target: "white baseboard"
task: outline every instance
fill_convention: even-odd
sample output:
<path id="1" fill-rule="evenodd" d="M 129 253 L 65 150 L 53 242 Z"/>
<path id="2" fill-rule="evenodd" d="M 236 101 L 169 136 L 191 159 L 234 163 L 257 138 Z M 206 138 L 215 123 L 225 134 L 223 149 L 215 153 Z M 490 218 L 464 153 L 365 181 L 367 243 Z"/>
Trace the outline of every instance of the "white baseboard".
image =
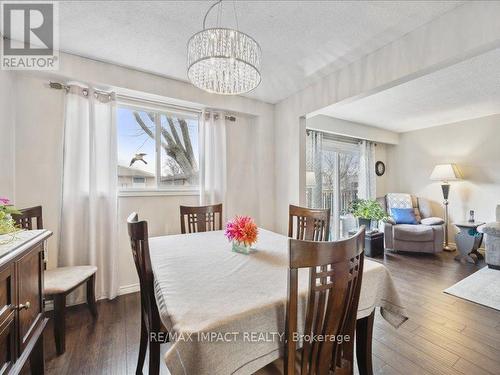
<path id="1" fill-rule="evenodd" d="M 138 292 L 140 291 L 140 285 L 139 283 L 136 283 L 132 284 L 126 285 L 119 287 L 117 294 L 117 296 L 125 295 L 128 294 Z M 51 300 L 46 300 L 45 303 L 45 311 L 52 311 L 53 309 L 53 301 Z M 86 303 L 87 302 L 83 300 L 81 301 L 77 301 L 72 303 L 68 303 L 67 306 L 73 306 Z M 108 298 L 104 296 L 102 297 L 97 298 L 97 300 L 107 299 Z"/>
<path id="2" fill-rule="evenodd" d="M 132 293 L 139 292 L 140 290 L 140 285 L 139 283 L 135 283 L 133 284 L 125 285 L 120 287 L 117 294 L 119 296 Z"/>

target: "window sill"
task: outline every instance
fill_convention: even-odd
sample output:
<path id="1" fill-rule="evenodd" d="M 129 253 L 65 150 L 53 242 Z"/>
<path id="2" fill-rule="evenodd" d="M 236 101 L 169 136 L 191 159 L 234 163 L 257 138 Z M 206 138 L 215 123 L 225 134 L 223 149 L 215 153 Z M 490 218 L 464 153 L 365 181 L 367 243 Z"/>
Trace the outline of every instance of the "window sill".
<path id="1" fill-rule="evenodd" d="M 137 197 L 160 196 L 199 196 L 200 193 L 198 188 L 193 188 L 191 189 L 164 189 L 166 190 L 154 189 L 150 190 L 146 189 L 136 189 L 118 190 L 118 197 Z"/>

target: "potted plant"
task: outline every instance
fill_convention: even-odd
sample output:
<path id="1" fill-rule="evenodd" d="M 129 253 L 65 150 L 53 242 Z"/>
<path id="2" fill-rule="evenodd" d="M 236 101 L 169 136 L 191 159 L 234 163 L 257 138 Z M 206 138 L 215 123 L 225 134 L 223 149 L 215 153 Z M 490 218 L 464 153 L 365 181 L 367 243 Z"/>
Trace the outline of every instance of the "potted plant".
<path id="1" fill-rule="evenodd" d="M 12 217 L 12 214 L 21 214 L 14 206 L 10 204 L 10 200 L 4 197 L 0 197 L 0 235 L 6 234 L 14 232 L 18 230 Z"/>
<path id="2" fill-rule="evenodd" d="M 349 208 L 349 213 L 351 213 L 354 217 L 358 218 L 358 222 L 360 226 L 365 225 L 368 231 L 371 227 L 372 221 L 386 220 L 388 217 L 380 205 L 376 200 L 364 199 L 357 199 L 352 201 Z"/>

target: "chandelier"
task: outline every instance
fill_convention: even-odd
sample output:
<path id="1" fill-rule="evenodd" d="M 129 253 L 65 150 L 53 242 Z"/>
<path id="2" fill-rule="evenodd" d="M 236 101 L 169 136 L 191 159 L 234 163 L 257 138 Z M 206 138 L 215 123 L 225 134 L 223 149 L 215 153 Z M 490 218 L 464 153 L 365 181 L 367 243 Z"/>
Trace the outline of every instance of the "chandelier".
<path id="1" fill-rule="evenodd" d="M 260 68 L 261 56 L 261 50 L 259 44 L 250 36 L 238 30 L 238 22 L 235 8 L 236 29 L 219 27 L 219 18 L 222 13 L 222 0 L 219 0 L 210 7 L 206 13 L 203 22 L 203 30 L 193 35 L 189 40 L 187 46 L 188 64 L 187 73 L 189 81 L 195 86 L 208 92 L 227 95 L 235 95 L 249 92 L 258 86 L 261 80 Z M 208 14 L 217 5 L 219 5 L 217 20 L 217 27 L 209 28 L 205 27 Z"/>

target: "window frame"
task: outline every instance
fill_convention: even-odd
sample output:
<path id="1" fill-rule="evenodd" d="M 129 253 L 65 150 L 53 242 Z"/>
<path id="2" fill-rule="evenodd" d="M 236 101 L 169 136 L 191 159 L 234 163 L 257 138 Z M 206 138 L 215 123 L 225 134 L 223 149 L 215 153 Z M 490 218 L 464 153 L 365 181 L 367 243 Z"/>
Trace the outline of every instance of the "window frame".
<path id="1" fill-rule="evenodd" d="M 155 174 L 156 188 L 126 188 L 118 187 L 118 197 L 143 196 L 161 196 L 178 195 L 191 196 L 200 194 L 200 184 L 191 186 L 173 185 L 161 185 L 161 115 L 182 115 L 198 121 L 198 125 L 197 134 L 199 143 L 201 131 L 200 123 L 202 119 L 202 110 L 195 108 L 182 108 L 178 109 L 175 105 L 142 99 L 123 97 L 119 96 L 116 105 L 116 112 L 120 108 L 124 108 L 132 110 L 136 110 L 145 112 L 149 111 L 154 112 L 155 136 Z M 198 160 L 201 161 L 200 148 L 198 142 Z M 117 141 L 117 154 L 119 145 Z M 119 125 L 117 122 L 116 126 L 118 130 Z"/>
<path id="2" fill-rule="evenodd" d="M 334 170 L 335 179 L 334 177 L 333 191 L 340 192 L 341 180 L 339 173 L 340 167 L 340 155 L 343 154 L 360 155 L 359 144 L 361 140 L 357 138 L 332 135 L 326 131 L 314 130 L 323 133 L 322 148 L 322 152 L 329 152 L 333 154 L 335 167 Z M 337 241 L 342 239 L 341 226 L 341 194 L 334 194 L 330 215 L 331 215 L 330 224 L 331 225 L 330 232 L 331 240 Z M 306 165 L 307 163 L 307 150 L 308 144 L 306 141 Z M 309 207 L 311 202 L 306 202 Z M 359 180 L 359 169 L 358 171 L 358 182 Z M 305 129 L 309 131 L 314 129 Z"/>

